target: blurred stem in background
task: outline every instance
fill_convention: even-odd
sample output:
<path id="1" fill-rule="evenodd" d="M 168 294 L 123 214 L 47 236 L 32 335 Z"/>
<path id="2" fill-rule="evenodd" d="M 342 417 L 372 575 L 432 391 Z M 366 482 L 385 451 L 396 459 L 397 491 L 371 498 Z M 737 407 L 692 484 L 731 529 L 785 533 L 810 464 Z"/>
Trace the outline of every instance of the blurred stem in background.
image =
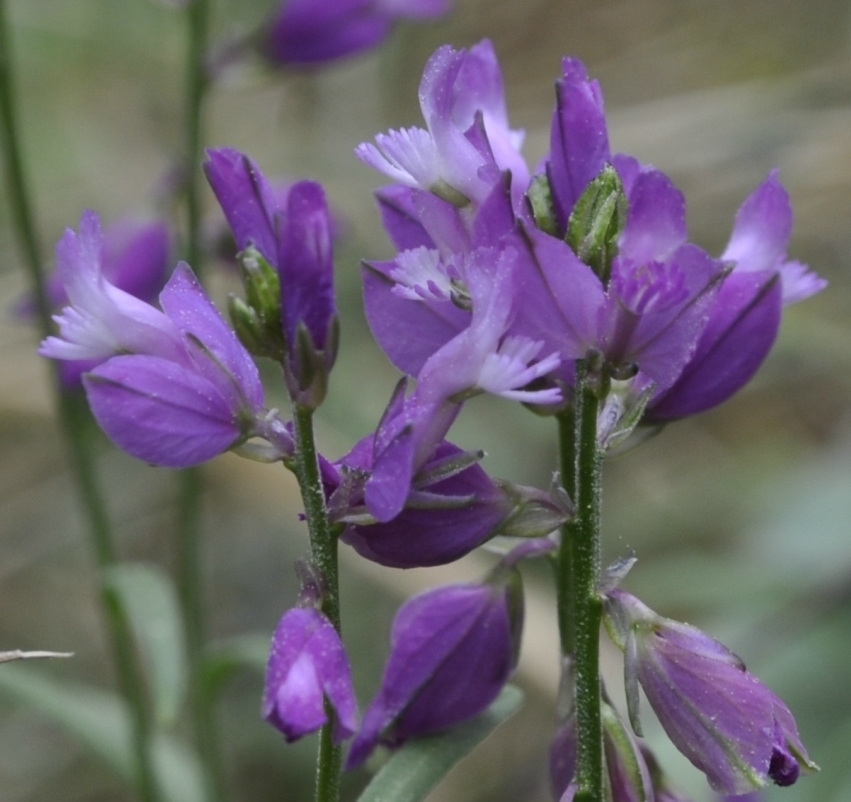
<path id="1" fill-rule="evenodd" d="M 108 572 L 117 563 L 111 529 L 95 468 L 91 444 L 87 436 L 89 420 L 86 404 L 80 395 L 63 391 L 56 362 L 51 362 L 51 371 L 61 426 L 66 437 L 78 493 L 86 515 L 98 566 L 101 603 L 108 627 L 121 692 L 130 707 L 132 722 L 132 741 L 136 758 L 137 784 L 143 802 L 159 802 L 160 796 L 153 765 L 150 713 L 143 678 L 127 613 L 115 588 L 106 579 Z M 46 292 L 41 257 L 18 138 L 13 73 L 5 0 L 0 0 L 0 111 L 6 178 L 14 229 L 18 239 L 34 295 L 41 334 L 46 337 L 52 332 L 51 311 Z"/>
<path id="2" fill-rule="evenodd" d="M 204 771 L 207 802 L 223 802 L 228 798 L 226 777 L 221 752 L 214 694 L 208 690 L 206 657 L 206 627 L 204 607 L 201 531 L 201 505 L 203 493 L 203 477 L 200 468 L 189 468 L 180 473 L 180 504 L 178 542 L 178 584 L 183 613 L 190 678 L 189 704 L 195 743 Z M 207 0 L 194 0 L 186 7 L 187 49 L 184 124 L 185 133 L 186 227 L 184 257 L 198 276 L 202 274 L 201 225 L 202 161 L 204 110 L 204 101 L 209 82 L 207 59 L 210 4 Z"/>

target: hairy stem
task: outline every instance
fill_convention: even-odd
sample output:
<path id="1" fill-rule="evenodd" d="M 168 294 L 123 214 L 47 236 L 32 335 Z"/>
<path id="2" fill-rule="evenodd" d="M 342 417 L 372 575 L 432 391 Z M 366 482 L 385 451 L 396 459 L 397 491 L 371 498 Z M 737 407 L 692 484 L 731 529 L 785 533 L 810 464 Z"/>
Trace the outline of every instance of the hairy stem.
<path id="1" fill-rule="evenodd" d="M 341 628 L 338 569 L 337 540 L 330 527 L 320 472 L 312 425 L 312 412 L 293 404 L 293 417 L 296 449 L 295 462 L 296 474 L 304 503 L 313 563 L 323 579 L 323 598 L 322 611 L 339 633 Z M 341 747 L 333 745 L 332 736 L 335 719 L 335 713 L 326 700 L 326 713 L 329 719 L 321 731 L 317 761 L 316 802 L 335 802 L 339 800 L 340 777 L 342 757 Z"/>
<path id="2" fill-rule="evenodd" d="M 60 421 L 67 443 L 78 494 L 88 522 L 90 536 L 100 574 L 101 605 L 107 625 L 121 693 L 128 703 L 132 719 L 132 742 L 136 759 L 136 784 L 144 802 L 158 802 L 160 796 L 152 760 L 151 726 L 143 677 L 138 661 L 129 620 L 119 595 L 107 580 L 108 570 L 116 564 L 111 527 L 95 470 L 92 452 L 86 434 L 88 415 L 82 398 L 63 391 L 55 363 L 52 374 Z M 14 226 L 35 298 L 41 336 L 48 336 L 52 330 L 50 305 L 47 297 L 40 253 L 17 132 L 12 63 L 6 20 L 5 0 L 0 0 L 0 127 L 3 139 L 6 178 Z"/>
<path id="3" fill-rule="evenodd" d="M 577 802 L 604 802 L 603 747 L 599 661 L 599 632 L 602 613 L 602 602 L 597 591 L 600 574 L 600 521 L 602 454 L 597 441 L 597 419 L 600 400 L 594 377 L 589 375 L 586 364 L 581 360 L 577 363 L 575 402 L 575 433 L 572 439 L 563 430 L 572 422 L 567 415 L 560 419 L 562 447 L 573 446 L 575 520 L 565 527 L 562 545 L 557 560 L 559 615 L 563 654 L 573 654 L 576 684 L 577 760 L 576 766 Z M 563 451 L 563 460 L 569 460 L 569 455 Z"/>

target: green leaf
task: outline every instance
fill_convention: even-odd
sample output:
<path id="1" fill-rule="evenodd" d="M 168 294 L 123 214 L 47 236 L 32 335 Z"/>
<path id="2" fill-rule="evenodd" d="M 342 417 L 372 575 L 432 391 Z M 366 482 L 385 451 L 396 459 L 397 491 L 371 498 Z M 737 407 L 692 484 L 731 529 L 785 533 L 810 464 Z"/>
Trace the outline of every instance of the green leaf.
<path id="1" fill-rule="evenodd" d="M 130 717 L 124 702 L 114 695 L 97 689 L 63 680 L 61 684 L 55 679 L 29 665 L 5 664 L 0 669 L 0 694 L 37 710 L 57 723 L 73 738 L 87 747 L 129 786 L 135 786 L 135 757 L 132 750 Z M 154 736 L 153 758 L 155 770 L 167 802 L 204 802 L 204 790 L 201 769 L 193 752 L 172 736 L 160 732 Z"/>
<path id="2" fill-rule="evenodd" d="M 448 772 L 457 763 L 490 735 L 494 729 L 519 709 L 523 699 L 523 693 L 516 687 L 506 686 L 493 704 L 479 716 L 443 734 L 419 738 L 411 741 L 399 750 L 375 776 L 359 798 L 357 802 L 420 802 Z"/>
<path id="3" fill-rule="evenodd" d="M 124 563 L 110 568 L 105 575 L 105 580 L 120 597 L 133 629 L 140 654 L 145 665 L 151 688 L 156 720 L 161 727 L 170 727 L 176 722 L 182 707 L 187 689 L 188 673 L 182 619 L 179 602 L 171 579 L 156 565 Z"/>

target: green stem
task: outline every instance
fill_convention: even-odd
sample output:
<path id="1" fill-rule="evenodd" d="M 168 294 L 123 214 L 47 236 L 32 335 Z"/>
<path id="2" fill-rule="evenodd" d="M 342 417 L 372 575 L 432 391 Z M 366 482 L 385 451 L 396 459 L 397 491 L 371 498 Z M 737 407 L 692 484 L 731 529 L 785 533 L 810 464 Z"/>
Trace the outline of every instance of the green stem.
<path id="1" fill-rule="evenodd" d="M 183 470 L 180 475 L 180 516 L 178 581 L 182 605 L 190 678 L 190 711 L 196 747 L 205 772 L 206 797 L 209 802 L 224 802 L 227 798 L 227 784 L 221 752 L 218 724 L 215 712 L 215 695 L 210 693 L 206 681 L 206 624 L 204 610 L 200 514 L 203 478 L 199 468 Z M 208 83 L 206 64 L 210 5 L 209 0 L 192 0 L 187 9 L 187 47 L 185 112 L 186 230 L 185 259 L 197 274 L 201 273 L 202 263 L 200 241 L 201 219 L 201 152 L 203 141 L 203 105 Z"/>
<path id="2" fill-rule="evenodd" d="M 557 609 L 562 656 L 573 656 L 576 644 L 574 599 L 575 595 L 575 581 L 573 567 L 573 543 L 576 538 L 576 520 L 574 519 L 563 524 L 561 544 L 553 562 L 556 578 Z M 572 501 L 576 499 L 576 426 L 575 409 L 572 404 L 558 416 L 560 468 L 562 484 Z"/>
<path id="3" fill-rule="evenodd" d="M 337 540 L 330 526 L 320 474 L 312 424 L 312 412 L 293 404 L 293 419 L 296 449 L 295 460 L 295 470 L 303 499 L 310 540 L 313 563 L 323 579 L 323 598 L 322 611 L 339 633 L 341 628 L 338 569 Z M 332 735 L 335 713 L 326 700 L 327 723 L 321 730 L 317 763 L 316 802 L 338 802 L 342 756 L 341 748 L 332 744 Z"/>
<path id="4" fill-rule="evenodd" d="M 63 391 L 57 367 L 54 363 L 51 371 L 61 426 L 66 438 L 79 497 L 88 521 L 91 539 L 99 570 L 101 603 L 107 624 L 121 692 L 130 707 L 132 722 L 132 741 L 137 763 L 137 786 L 144 802 L 158 802 L 160 797 L 152 761 L 151 725 L 141 669 L 138 664 L 130 623 L 120 598 L 107 579 L 109 569 L 116 565 L 111 529 L 94 467 L 90 445 L 86 436 L 88 417 L 82 398 Z M 0 126 L 3 134 L 6 178 L 15 228 L 34 295 L 41 334 L 46 337 L 52 332 L 51 311 L 46 292 L 41 259 L 17 132 L 12 63 L 4 0 L 0 0 Z"/>
<path id="5" fill-rule="evenodd" d="M 599 653 L 599 634 L 602 612 L 602 602 L 597 591 L 601 568 L 600 545 L 600 521 L 602 454 L 597 438 L 597 416 L 600 402 L 594 376 L 590 376 L 586 364 L 581 360 L 577 364 L 575 403 L 575 435 L 573 441 L 575 457 L 575 491 L 576 519 L 566 530 L 558 565 L 570 566 L 559 577 L 561 582 L 572 582 L 572 594 L 568 594 L 560 587 L 559 602 L 564 596 L 565 618 L 572 626 L 572 631 L 562 631 L 562 640 L 571 639 L 575 658 L 577 750 L 576 779 L 578 790 L 575 798 L 577 802 L 604 802 L 603 747 Z M 562 443 L 569 443 L 569 437 L 562 433 Z M 563 428 L 570 420 L 562 419 L 561 424 Z"/>
<path id="6" fill-rule="evenodd" d="M 186 260 L 197 272 L 200 267 L 201 191 L 201 153 L 203 142 L 203 104 L 209 81 L 207 71 L 207 53 L 210 6 L 209 0 L 192 0 L 188 7 L 188 51 L 187 55 L 185 127 L 186 131 L 185 154 L 185 165 L 187 180 L 187 231 Z"/>

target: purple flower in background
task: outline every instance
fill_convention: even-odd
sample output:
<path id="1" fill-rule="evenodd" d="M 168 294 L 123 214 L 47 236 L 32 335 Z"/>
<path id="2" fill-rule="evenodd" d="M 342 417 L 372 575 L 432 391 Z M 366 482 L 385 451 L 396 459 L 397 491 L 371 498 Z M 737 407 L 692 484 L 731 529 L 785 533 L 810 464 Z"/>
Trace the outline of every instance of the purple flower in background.
<path id="1" fill-rule="evenodd" d="M 522 623 L 522 590 L 519 573 L 510 568 L 491 583 L 447 586 L 428 591 L 408 601 L 399 611 L 394 621 L 391 636 L 391 650 L 380 689 L 364 716 L 363 724 L 354 741 L 347 762 L 348 769 L 361 765 L 378 742 L 396 747 L 413 737 L 439 732 L 469 719 L 481 712 L 496 698 L 516 666 Z"/>
<path id="2" fill-rule="evenodd" d="M 279 64 L 305 66 L 321 64 L 369 50 L 379 45 L 389 34 L 393 24 L 400 19 L 424 20 L 441 16 L 449 10 L 449 0 L 285 0 L 271 22 L 265 37 L 264 52 L 270 60 Z"/>
<path id="3" fill-rule="evenodd" d="M 721 258 L 734 265 L 732 272 L 725 280 L 717 296 L 694 353 L 675 383 L 667 391 L 654 395 L 645 417 L 651 421 L 661 421 L 701 412 L 724 401 L 748 382 L 769 352 L 779 329 L 782 307 L 807 298 L 823 289 L 827 282 L 798 262 L 787 261 L 786 251 L 792 228 L 792 212 L 787 193 L 774 170 L 744 203 L 738 212 L 729 244 Z"/>
<path id="4" fill-rule="evenodd" d="M 256 366 L 207 296 L 187 264 L 179 264 L 160 295 L 162 311 L 114 287 L 102 274 L 103 237 L 97 215 L 87 211 L 81 219 L 79 235 L 69 229 L 57 245 L 57 269 L 71 304 L 55 317 L 60 335 L 46 338 L 40 349 L 41 355 L 56 359 L 95 359 L 103 361 L 82 379 L 93 414 L 108 436 L 120 447 L 137 458 L 165 467 L 185 467 L 203 462 L 255 435 L 267 436 L 286 451 L 289 438 L 262 410 L 263 392 Z"/>
<path id="5" fill-rule="evenodd" d="M 263 702 L 263 718 L 285 735 L 287 741 L 291 742 L 320 729 L 328 721 L 323 705 L 326 697 L 336 713 L 333 737 L 336 744 L 352 735 L 357 727 L 357 704 L 352 686 L 350 665 L 338 633 L 319 610 L 309 607 L 298 607 L 287 611 L 281 619 L 274 633 L 266 674 Z"/>
<path id="6" fill-rule="evenodd" d="M 631 595 L 616 589 L 609 592 L 606 602 L 607 625 L 626 656 L 625 667 L 630 716 L 635 728 L 638 721 L 638 683 L 642 689 L 668 735 L 680 751 L 705 774 L 712 788 L 727 795 L 744 794 L 758 789 L 771 780 L 779 785 L 792 785 L 800 772 L 816 770 L 801 742 L 793 717 L 782 701 L 747 671 L 740 659 L 717 641 L 692 626 L 660 617 Z"/>

